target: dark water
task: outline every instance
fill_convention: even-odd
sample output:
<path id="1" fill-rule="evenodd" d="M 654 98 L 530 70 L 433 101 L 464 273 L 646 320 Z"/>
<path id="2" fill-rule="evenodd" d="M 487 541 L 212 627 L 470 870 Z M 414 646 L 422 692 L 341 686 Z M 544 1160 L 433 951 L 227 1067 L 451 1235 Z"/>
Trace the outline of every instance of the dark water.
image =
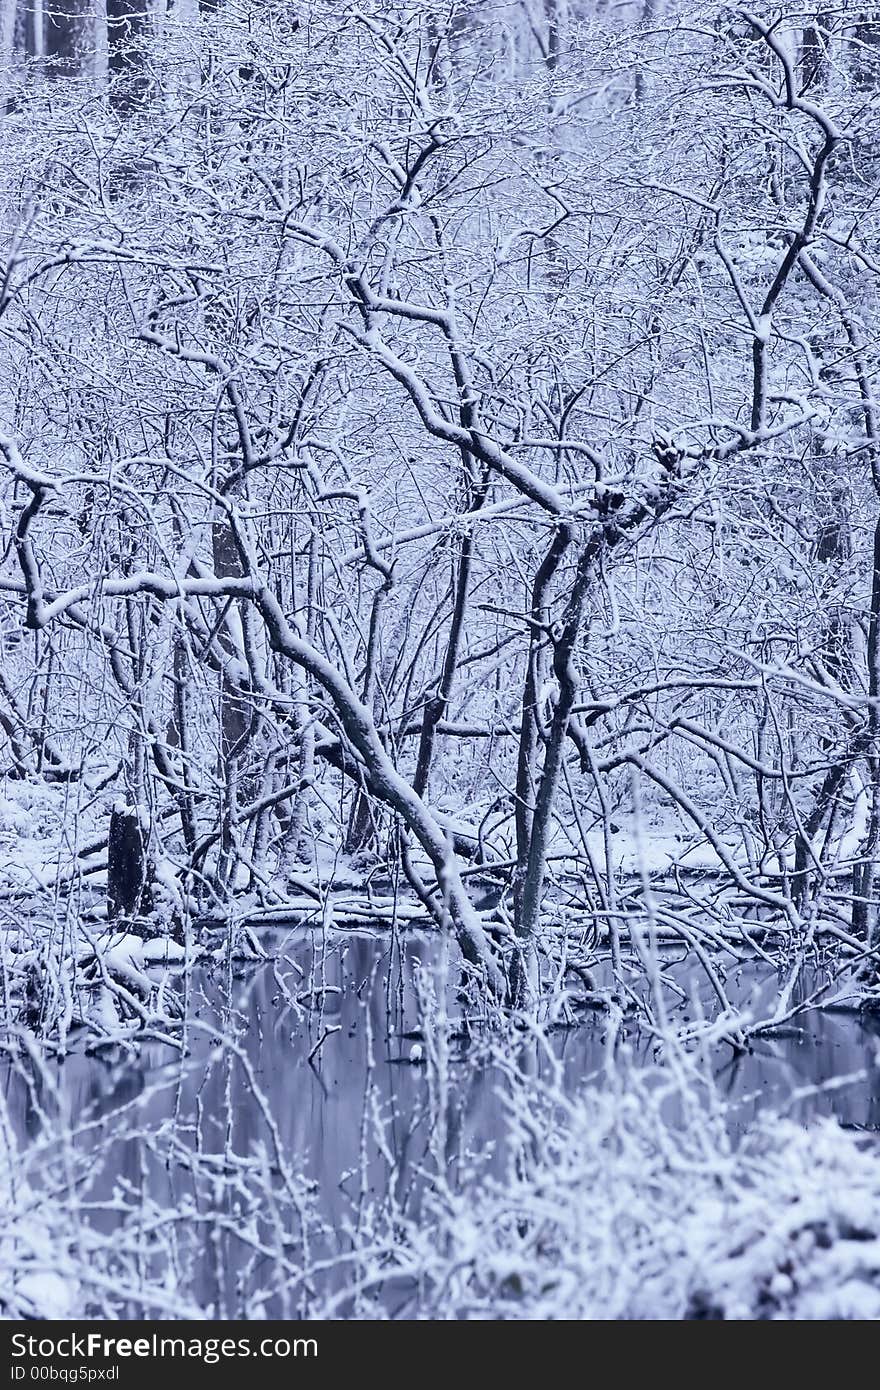
<path id="1" fill-rule="evenodd" d="M 252 1214 L 262 1224 L 266 1197 L 211 1189 L 210 1162 L 225 1154 L 242 1161 L 266 1145 L 312 1184 L 311 1203 L 326 1232 L 359 1231 L 371 1207 L 389 1197 L 415 1210 L 433 1164 L 437 1168 L 438 1114 L 442 1110 L 442 1162 L 454 1168 L 463 1154 L 489 1152 L 504 1130 L 503 1103 L 484 1028 L 469 1038 L 452 1021 L 447 1089 L 438 1097 L 425 1061 L 417 980 L 437 968 L 438 942 L 415 934 L 396 937 L 298 931 L 265 941 L 273 960 L 245 968 L 197 966 L 187 986 L 187 1058 L 160 1044 L 146 1044 L 136 1058 L 75 1054 L 39 1072 L 21 1063 L 5 1065 L 3 1085 L 13 1132 L 26 1152 L 60 1121 L 78 1154 L 96 1154 L 88 1197 L 101 1208 L 122 1183 L 128 1193 L 173 1208 L 185 1198 L 213 1211 L 213 1225 L 198 1249 L 191 1278 L 200 1304 L 217 1316 L 247 1316 L 241 1293 L 242 1254 L 230 1229 Z M 829 1113 L 851 1126 L 880 1131 L 879 1040 L 856 1012 L 812 1011 L 787 1026 L 782 1036 L 758 1039 L 744 1055 L 721 1044 L 710 1059 L 718 1088 L 731 1103 L 731 1125 L 738 1130 L 768 1107 L 802 1121 Z M 577 1024 L 552 1031 L 551 1044 L 571 1090 L 603 1072 L 607 1025 L 604 1014 L 586 1012 Z M 725 979 L 730 998 L 761 1018 L 772 1012 L 779 982 L 771 965 L 761 961 L 735 965 Z M 664 963 L 684 997 L 669 996 L 672 1022 L 680 1026 L 713 1008 L 712 989 L 692 958 Z M 634 1023 L 621 1033 L 625 1057 L 635 1065 L 655 1060 L 656 1042 Z M 295 1317 L 298 1305 L 271 1296 L 265 1305 L 268 1313 Z M 446 998 L 450 1012 L 456 1009 L 457 970 L 450 964 Z M 97 1209 L 93 1221 L 110 1232 L 119 1214 Z M 233 1036 L 234 1048 L 220 1045 L 220 1032 Z M 196 1153 L 202 1168 L 180 1157 Z"/>

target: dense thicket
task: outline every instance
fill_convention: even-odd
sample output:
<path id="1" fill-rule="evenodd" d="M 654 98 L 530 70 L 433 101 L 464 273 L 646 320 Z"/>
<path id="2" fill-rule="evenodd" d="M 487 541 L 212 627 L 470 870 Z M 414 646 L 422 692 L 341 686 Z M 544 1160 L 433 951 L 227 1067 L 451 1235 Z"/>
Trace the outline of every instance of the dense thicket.
<path id="1" fill-rule="evenodd" d="M 660 927 L 694 946 L 760 919 L 802 958 L 822 933 L 863 952 L 875 945 L 880 814 L 877 324 L 878 59 L 876 14 L 851 3 L 787 5 L 524 3 L 275 3 L 58 5 L 5 14 L 0 327 L 3 527 L 0 747 L 7 796 L 19 807 L 49 786 L 61 837 L 44 864 L 9 879 L 7 900 L 42 887 L 88 906 L 110 867 L 109 912 L 143 933 L 185 930 L 192 917 L 324 896 L 334 882 L 401 884 L 499 994 L 532 997 L 571 908 L 614 957 Z M 481 905 L 488 881 L 501 896 L 490 917 Z"/>

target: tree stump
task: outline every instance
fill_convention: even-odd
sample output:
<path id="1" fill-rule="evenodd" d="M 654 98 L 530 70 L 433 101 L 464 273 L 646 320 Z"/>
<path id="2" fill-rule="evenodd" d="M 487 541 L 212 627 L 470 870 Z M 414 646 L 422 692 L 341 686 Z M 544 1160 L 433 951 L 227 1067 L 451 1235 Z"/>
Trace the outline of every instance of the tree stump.
<path id="1" fill-rule="evenodd" d="M 109 920 L 133 927 L 137 919 L 146 916 L 152 909 L 152 867 L 149 854 L 149 832 L 145 814 L 141 808 L 125 805 L 117 805 L 112 809 L 109 829 L 107 895 Z"/>

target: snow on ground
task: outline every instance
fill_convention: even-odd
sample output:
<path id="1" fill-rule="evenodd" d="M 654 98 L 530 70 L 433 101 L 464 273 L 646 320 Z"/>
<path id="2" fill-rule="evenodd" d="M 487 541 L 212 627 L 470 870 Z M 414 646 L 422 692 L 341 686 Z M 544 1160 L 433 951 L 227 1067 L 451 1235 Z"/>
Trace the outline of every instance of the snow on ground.
<path id="1" fill-rule="evenodd" d="M 36 781 L 4 779 L 0 786 L 0 888 L 20 888 L 25 890 L 48 885 L 54 881 L 64 835 L 67 786 Z"/>
<path id="2" fill-rule="evenodd" d="M 79 850 L 106 831 L 106 808 L 79 783 L 45 783 L 39 780 L 0 778 L 0 895 L 19 895 L 41 889 L 52 889 L 58 881 L 84 867 L 77 857 Z"/>
<path id="3" fill-rule="evenodd" d="M 664 1115 L 669 1090 L 637 1084 L 628 1092 L 591 1087 L 573 1100 L 536 1084 L 515 1084 L 511 1104 L 511 1133 L 520 1137 L 500 1178 L 477 1171 L 458 1193 L 438 1183 L 420 1224 L 405 1223 L 398 1266 L 421 1284 L 421 1312 L 426 1315 L 526 1319 L 877 1319 L 880 1315 L 880 1168 L 876 1140 L 843 1130 L 834 1120 L 822 1119 L 807 1128 L 767 1115 L 733 1148 L 727 1136 L 723 1110 L 698 1088 L 676 1097 L 684 1112 L 673 1126 Z"/>

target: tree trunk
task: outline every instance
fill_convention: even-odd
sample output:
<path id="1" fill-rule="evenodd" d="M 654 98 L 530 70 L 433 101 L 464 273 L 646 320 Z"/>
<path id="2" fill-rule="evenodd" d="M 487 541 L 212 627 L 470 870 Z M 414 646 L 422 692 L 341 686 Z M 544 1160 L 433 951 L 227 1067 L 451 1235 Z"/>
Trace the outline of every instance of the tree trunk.
<path id="1" fill-rule="evenodd" d="M 106 85 L 109 74 L 107 0 L 94 0 L 93 9 L 93 74 L 95 79 L 102 87 Z"/>
<path id="2" fill-rule="evenodd" d="M 0 11 L 0 98 L 5 103 L 8 98 L 14 66 L 15 53 L 16 7 L 15 0 L 0 0 L 2 7 Z"/>
<path id="3" fill-rule="evenodd" d="M 110 77 L 117 80 L 110 97 L 116 109 L 124 114 L 132 113 L 145 101 L 149 88 L 149 80 L 145 74 L 139 45 L 145 36 L 148 15 L 147 0 L 105 0 L 108 47 L 108 65 Z"/>
<path id="4" fill-rule="evenodd" d="M 240 691 L 231 685 L 225 675 L 221 673 L 219 696 L 219 768 L 224 787 L 224 804 L 221 810 L 221 835 L 218 879 L 224 884 L 235 875 L 237 835 L 234 829 L 240 802 L 247 799 L 240 787 L 241 759 L 250 740 L 251 728 L 251 709 Z M 233 529 L 225 517 L 221 516 L 214 520 L 212 528 L 213 571 L 219 578 L 242 577 L 244 569 Z M 234 658 L 240 658 L 242 654 L 229 629 L 230 615 L 238 616 L 237 605 L 230 602 L 220 624 L 217 639 L 222 649 Z"/>
<path id="5" fill-rule="evenodd" d="M 880 517 L 874 530 L 873 569 L 867 655 L 869 707 L 868 716 L 868 749 L 867 760 L 869 772 L 870 802 L 868 832 L 853 874 L 853 927 L 869 947 L 876 947 L 878 940 L 878 858 L 880 854 L 880 708 L 877 703 L 880 698 Z"/>
<path id="6" fill-rule="evenodd" d="M 108 874 L 107 883 L 108 917 L 111 923 L 137 930 L 137 920 L 148 914 L 152 909 L 151 890 L 153 873 L 149 852 L 149 829 L 145 822 L 145 813 L 141 807 L 120 804 L 114 807 L 110 819 L 108 849 Z"/>
<path id="7" fill-rule="evenodd" d="M 524 874 L 529 852 L 534 805 L 537 755 L 539 737 L 537 707 L 541 681 L 541 655 L 546 643 L 547 597 L 551 581 L 572 538 L 571 528 L 565 524 L 558 528 L 534 579 L 531 596 L 529 646 L 521 707 L 521 722 L 517 764 L 515 818 L 517 861 L 517 874 Z"/>
<path id="8" fill-rule="evenodd" d="M 44 19 L 45 29 L 45 48 L 48 75 L 60 77 L 77 75 L 86 32 L 85 5 L 79 0 L 52 0 L 46 7 Z"/>
<path id="9" fill-rule="evenodd" d="M 453 610 L 443 663 L 435 694 L 428 699 L 424 710 L 413 787 L 419 796 L 425 795 L 428 789 L 429 778 L 438 725 L 447 711 L 458 663 L 467 606 L 473 545 L 469 531 L 462 539 L 453 580 L 454 592 Z"/>
<path id="10" fill-rule="evenodd" d="M 519 946 L 519 956 L 514 967 L 514 1002 L 522 1006 L 535 996 L 537 987 L 535 942 L 538 929 L 554 810 L 571 716 L 577 693 L 577 677 L 574 665 L 574 652 L 600 542 L 594 538 L 584 546 L 579 557 L 574 583 L 566 606 L 559 637 L 554 638 L 553 667 L 558 687 L 558 696 L 548 737 L 529 838 L 528 853 L 525 866 L 518 864 L 515 886 L 515 928 Z"/>

